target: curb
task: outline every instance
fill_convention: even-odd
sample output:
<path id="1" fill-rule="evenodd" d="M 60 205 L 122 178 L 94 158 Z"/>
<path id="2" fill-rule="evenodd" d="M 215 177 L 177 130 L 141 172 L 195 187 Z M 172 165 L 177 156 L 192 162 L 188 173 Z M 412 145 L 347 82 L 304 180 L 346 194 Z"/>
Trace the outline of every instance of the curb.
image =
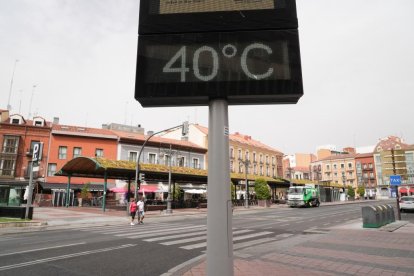
<path id="1" fill-rule="evenodd" d="M 39 221 L 31 222 L 33 221 L 27 221 L 29 222 L 24 221 L 22 222 L 1 222 L 0 224 L 0 228 L 20 227 L 34 227 L 43 226 L 47 225 L 47 222 Z"/>

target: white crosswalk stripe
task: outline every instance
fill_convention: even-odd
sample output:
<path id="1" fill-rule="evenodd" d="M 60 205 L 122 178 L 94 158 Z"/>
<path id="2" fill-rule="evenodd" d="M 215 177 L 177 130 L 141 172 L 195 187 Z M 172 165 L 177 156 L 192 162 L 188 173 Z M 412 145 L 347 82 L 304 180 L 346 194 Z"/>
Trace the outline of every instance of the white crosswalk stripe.
<path id="1" fill-rule="evenodd" d="M 207 244 L 207 225 L 197 225 L 170 223 L 150 223 L 145 225 L 106 227 L 103 226 L 83 229 L 80 231 L 85 231 L 102 234 L 112 235 L 119 238 L 136 239 L 140 239 L 145 242 L 156 243 L 165 246 L 177 246 L 182 249 L 187 250 L 206 248 Z M 283 237 L 279 235 L 272 235 L 274 232 L 254 229 L 237 228 L 233 228 L 233 236 L 234 250 L 236 250 L 251 246 L 281 239 Z"/>

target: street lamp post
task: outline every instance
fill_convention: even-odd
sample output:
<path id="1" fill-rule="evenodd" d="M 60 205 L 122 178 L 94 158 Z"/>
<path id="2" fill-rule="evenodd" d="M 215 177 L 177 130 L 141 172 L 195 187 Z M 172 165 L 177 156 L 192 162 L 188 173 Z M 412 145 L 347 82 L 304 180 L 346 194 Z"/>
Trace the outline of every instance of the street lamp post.
<path id="1" fill-rule="evenodd" d="M 245 204 L 245 208 L 249 208 L 249 187 L 247 173 L 248 175 L 248 169 L 250 165 L 250 160 L 246 158 L 246 160 L 239 158 L 239 162 L 243 164 L 245 168 L 245 177 L 246 189 Z"/>
<path id="2" fill-rule="evenodd" d="M 344 199 L 345 202 L 347 200 L 346 191 L 346 176 L 344 173 L 342 176 L 343 185 Z"/>
<path id="3" fill-rule="evenodd" d="M 184 131 L 188 131 L 188 122 L 184 122 L 183 124 L 159 131 L 152 134 L 146 139 L 140 149 L 137 159 L 136 169 L 135 178 L 135 184 L 136 182 L 134 196 L 135 200 L 137 199 L 138 191 L 138 185 L 140 185 L 139 175 L 140 171 L 140 159 L 144 148 L 148 141 L 154 136 L 161 133 L 176 129 L 181 128 L 183 129 L 183 133 L 184 135 Z"/>

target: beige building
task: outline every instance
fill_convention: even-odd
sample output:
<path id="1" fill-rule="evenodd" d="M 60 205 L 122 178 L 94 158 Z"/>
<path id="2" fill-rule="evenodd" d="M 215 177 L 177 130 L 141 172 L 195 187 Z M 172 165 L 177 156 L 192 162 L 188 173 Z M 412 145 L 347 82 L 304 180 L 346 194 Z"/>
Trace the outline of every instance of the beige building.
<path id="1" fill-rule="evenodd" d="M 400 137 L 390 136 L 379 140 L 374 150 L 374 157 L 376 177 L 378 182 L 377 189 L 377 194 L 379 198 L 387 198 L 395 196 L 395 191 L 393 194 L 390 184 L 390 175 L 400 175 L 402 182 L 399 186 L 399 195 L 414 195 L 414 145 L 410 145 L 404 142 Z"/>
<path id="2" fill-rule="evenodd" d="M 246 164 L 248 168 L 248 174 L 259 176 L 265 176 L 274 178 L 283 176 L 283 170 L 282 163 L 283 153 L 254 139 L 250 136 L 241 134 L 237 132 L 229 135 L 230 172 L 235 173 L 245 173 Z M 180 129 L 171 131 L 163 135 L 163 137 L 177 139 L 182 139 L 187 140 L 202 147 L 208 148 L 208 128 L 197 124 L 190 124 L 187 136 L 183 137 Z M 208 168 L 208 156 L 206 156 L 206 169 Z"/>

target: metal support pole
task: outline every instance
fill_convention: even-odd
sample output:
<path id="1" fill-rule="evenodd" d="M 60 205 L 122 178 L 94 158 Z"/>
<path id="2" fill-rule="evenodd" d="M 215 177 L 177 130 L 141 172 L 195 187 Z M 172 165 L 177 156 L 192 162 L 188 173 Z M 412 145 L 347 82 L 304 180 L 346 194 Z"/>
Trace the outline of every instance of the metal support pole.
<path id="1" fill-rule="evenodd" d="M 208 190 L 207 230 L 207 265 L 206 270 L 208 276 L 227 276 L 234 275 L 233 260 L 232 212 L 230 193 L 230 175 L 229 142 L 228 113 L 228 104 L 226 100 L 222 99 L 210 100 L 209 107 L 209 132 L 208 147 L 209 151 Z"/>
<path id="2" fill-rule="evenodd" d="M 104 178 L 104 183 L 103 200 L 102 209 L 104 213 L 106 211 L 105 207 L 106 209 L 106 198 L 107 182 L 107 172 L 105 169 Z"/>
<path id="3" fill-rule="evenodd" d="M 244 160 L 245 170 L 245 175 L 246 191 L 245 204 L 245 208 L 249 208 L 249 187 L 247 175 L 248 165 L 248 160 L 246 160 L 245 162 Z"/>
<path id="4" fill-rule="evenodd" d="M 167 207 L 166 212 L 167 214 L 171 214 L 172 213 L 171 204 L 172 199 L 171 198 L 171 171 L 172 151 L 172 146 L 170 143 L 169 156 L 169 165 L 168 182 L 168 196 L 166 202 L 167 200 Z"/>
<path id="5" fill-rule="evenodd" d="M 66 192 L 66 199 L 65 204 L 67 209 L 69 206 L 69 200 L 70 186 L 71 176 L 69 173 L 68 178 L 68 180 Z"/>
<path id="6" fill-rule="evenodd" d="M 33 190 L 33 166 L 34 162 L 32 161 L 29 163 L 31 164 L 30 169 L 30 174 L 28 190 L 28 195 L 25 213 L 25 219 L 28 219 L 29 217 L 29 211 L 32 204 Z"/>

